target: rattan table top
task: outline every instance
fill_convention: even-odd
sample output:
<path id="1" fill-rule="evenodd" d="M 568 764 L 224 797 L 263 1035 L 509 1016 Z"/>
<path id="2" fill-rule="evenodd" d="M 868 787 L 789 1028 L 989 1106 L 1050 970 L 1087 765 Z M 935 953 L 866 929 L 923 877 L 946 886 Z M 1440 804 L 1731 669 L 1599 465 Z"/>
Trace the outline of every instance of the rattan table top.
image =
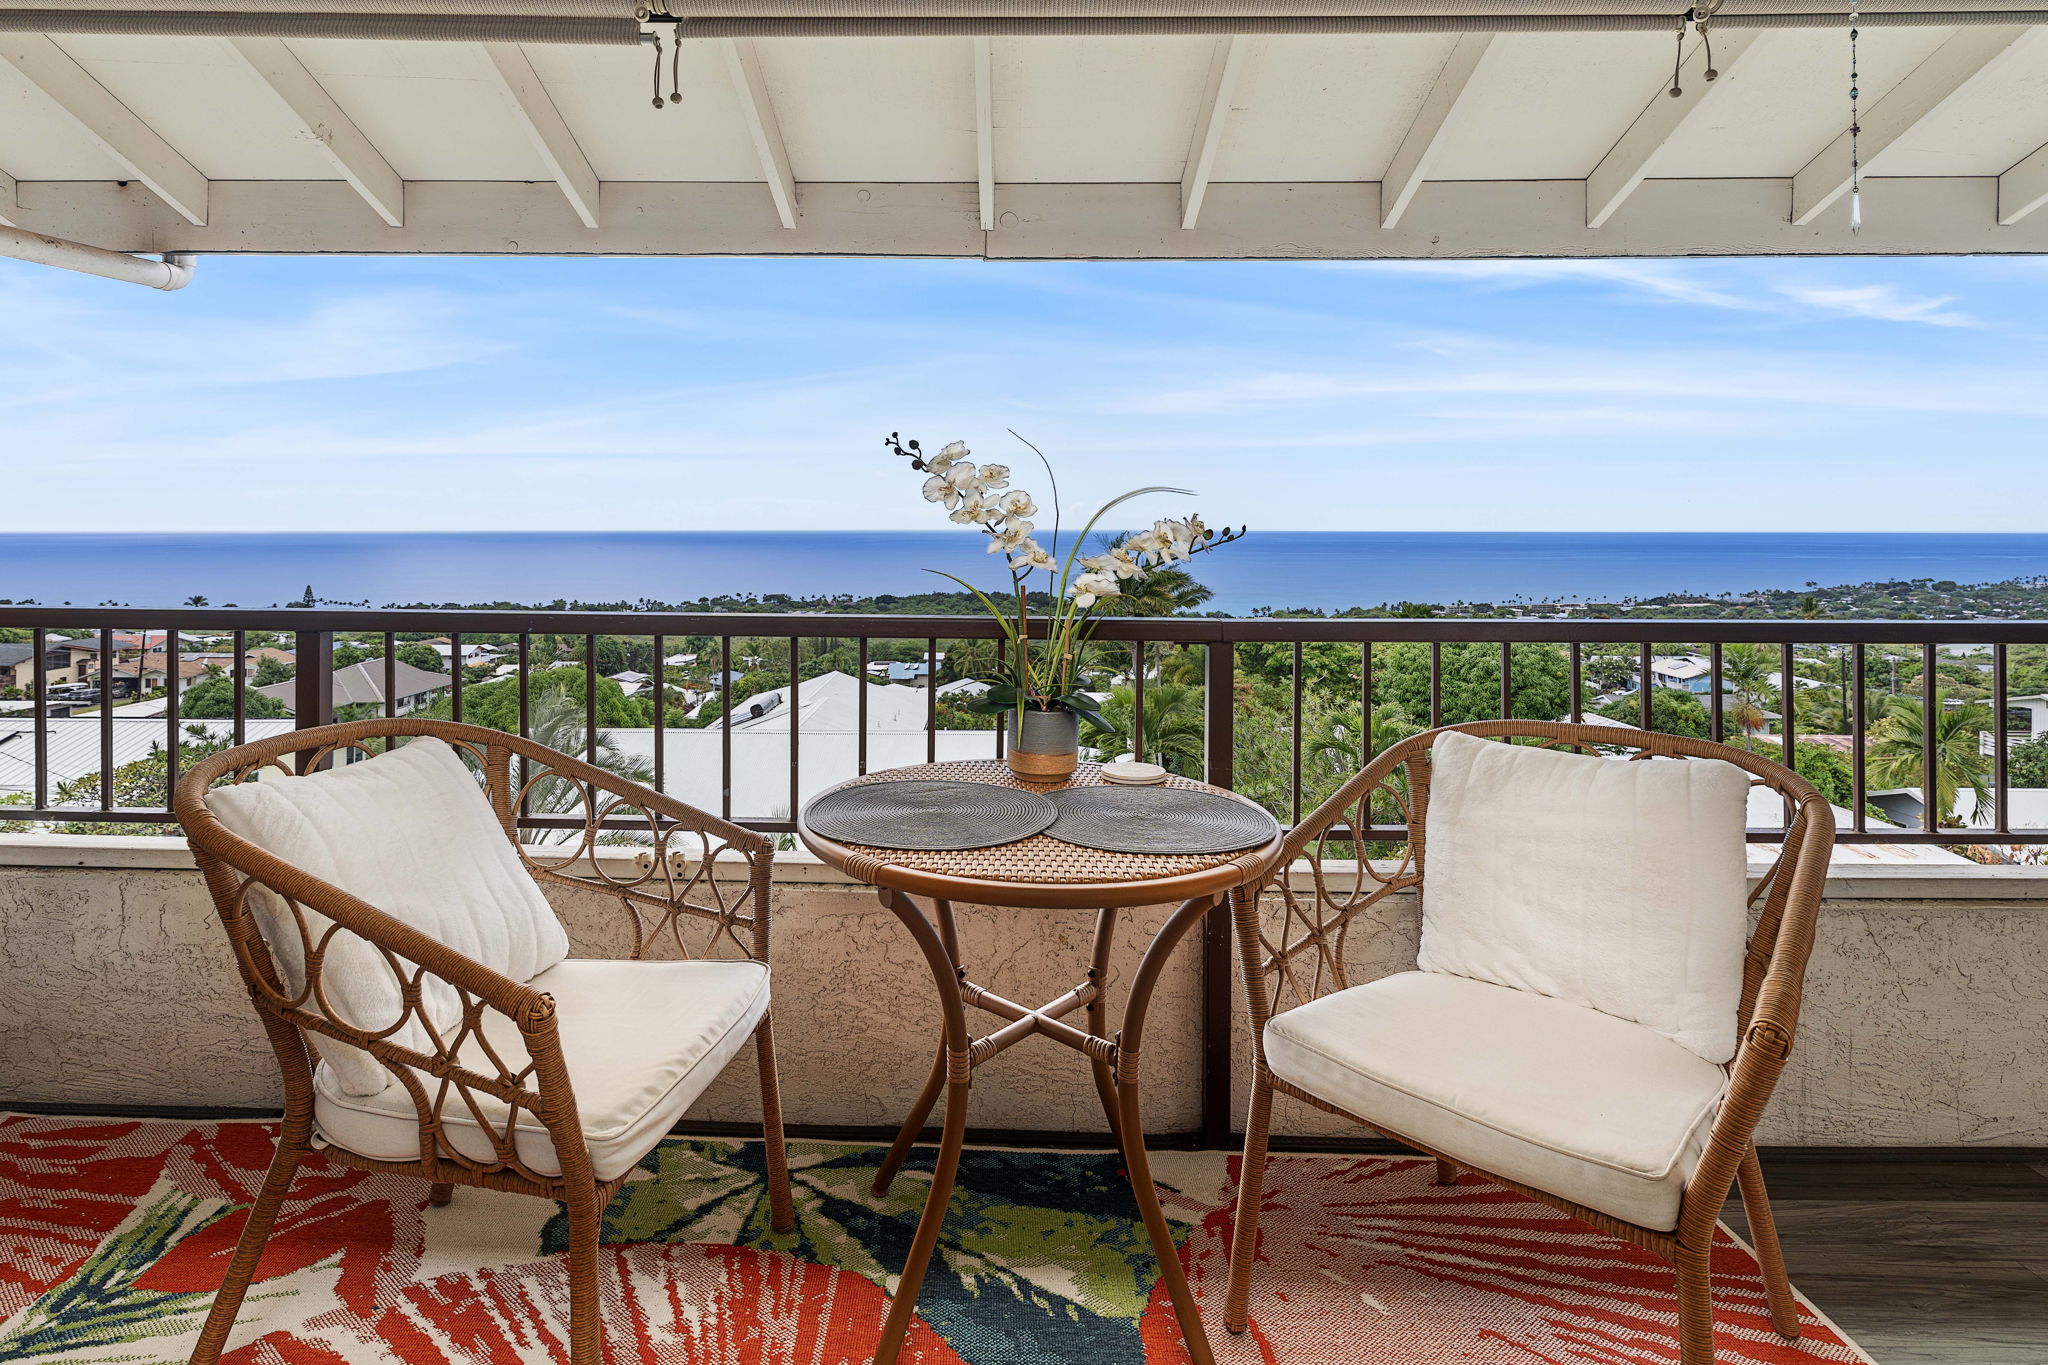
<path id="1" fill-rule="evenodd" d="M 1281 836 L 1257 847 L 1223 853 L 1188 855 L 1132 854 L 1087 849 L 1040 834 L 1006 844 L 967 850 L 933 851 L 893 849 L 839 843 L 810 831 L 799 819 L 798 836 L 822 860 L 865 882 L 947 898 L 998 904 L 1054 907 L 1144 905 L 1229 890 L 1263 876 L 1279 853 Z M 1019 778 L 1001 761 L 967 761 L 909 766 L 866 775 L 834 787 L 903 780 L 975 781 L 1048 794 L 1063 788 L 1105 786 L 1098 764 L 1082 763 L 1066 781 L 1040 782 Z M 1242 801 L 1239 795 L 1192 779 L 1169 775 L 1166 786 L 1219 794 Z"/>

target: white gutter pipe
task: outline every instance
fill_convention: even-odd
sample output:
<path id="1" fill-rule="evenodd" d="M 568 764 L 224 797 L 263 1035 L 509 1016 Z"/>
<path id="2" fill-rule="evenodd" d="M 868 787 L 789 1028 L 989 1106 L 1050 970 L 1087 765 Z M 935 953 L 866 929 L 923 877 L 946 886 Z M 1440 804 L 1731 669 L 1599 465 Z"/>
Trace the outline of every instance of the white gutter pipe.
<path id="1" fill-rule="evenodd" d="M 168 253 L 160 260 L 122 253 L 7 226 L 0 226 L 0 256 L 142 285 L 165 291 L 180 290 L 190 282 L 194 269 L 194 257 L 188 253 Z"/>

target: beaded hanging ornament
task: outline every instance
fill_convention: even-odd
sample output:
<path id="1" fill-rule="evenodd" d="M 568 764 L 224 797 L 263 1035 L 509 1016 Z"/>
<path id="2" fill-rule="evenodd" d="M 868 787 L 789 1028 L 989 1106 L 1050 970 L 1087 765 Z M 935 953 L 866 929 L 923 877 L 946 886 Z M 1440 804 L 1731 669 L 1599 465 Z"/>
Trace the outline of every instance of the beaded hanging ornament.
<path id="1" fill-rule="evenodd" d="M 1856 0 L 1851 0 L 1849 12 L 1850 83 L 1849 87 L 1850 119 L 1849 127 L 1851 166 L 1849 205 L 1849 220 L 1852 234 L 1860 233 L 1861 224 L 1860 195 L 1860 121 L 1858 115 L 1860 97 L 1858 67 L 1858 29 L 1860 14 Z"/>

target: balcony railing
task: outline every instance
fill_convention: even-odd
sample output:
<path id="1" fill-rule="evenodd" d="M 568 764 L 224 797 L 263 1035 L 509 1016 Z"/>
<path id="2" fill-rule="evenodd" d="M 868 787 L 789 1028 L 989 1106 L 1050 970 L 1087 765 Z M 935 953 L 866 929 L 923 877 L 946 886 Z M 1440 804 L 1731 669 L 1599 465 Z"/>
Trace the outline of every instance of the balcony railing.
<path id="1" fill-rule="evenodd" d="M 788 832 L 807 793 L 880 764 L 935 760 L 945 754 L 1000 755 L 1001 731 L 942 729 L 938 682 L 943 652 L 999 634 L 984 617 L 472 611 L 281 610 L 0 607 L 0 625 L 31 631 L 28 698 L 0 705 L 0 794 L 0 821 L 135 825 L 170 821 L 162 803 L 137 804 L 116 780 L 136 729 L 146 731 L 163 779 L 150 793 L 167 792 L 178 776 L 189 649 L 180 634 L 220 636 L 233 711 L 208 723 L 217 742 L 250 735 L 250 637 L 268 632 L 293 637 L 292 720 L 263 722 L 308 727 L 335 719 L 334 662 L 337 637 L 375 652 L 384 715 L 401 711 L 398 651 L 408 642 L 444 636 L 450 649 L 446 712 L 466 720 L 465 648 L 481 640 L 501 642 L 517 694 L 516 721 L 500 716 L 504 728 L 533 733 L 537 670 L 579 653 L 583 664 L 577 740 L 594 761 L 615 730 L 600 717 L 599 642 L 644 646 L 653 711 L 652 785 L 766 832 Z M 1706 660 L 1705 689 L 1676 689 L 1703 709 L 1710 738 L 1737 738 L 1795 763 L 1802 742 L 1795 689 L 1832 689 L 1841 728 L 1827 738 L 1850 766 L 1841 839 L 1857 843 L 2048 845 L 2048 823 L 2014 822 L 2007 727 L 1998 723 L 1944 751 L 1941 725 L 1921 725 L 1918 780 L 1898 782 L 1895 735 L 1886 792 L 1916 785 L 1922 795 L 1951 788 L 1956 746 L 1988 757 L 1987 808 L 1961 827 L 1944 827 L 1938 801 L 1922 799 L 1916 829 L 1873 817 L 1870 742 L 1879 702 L 1901 695 L 1924 707 L 1948 669 L 1977 669 L 1989 716 L 2006 716 L 2013 648 L 2048 647 L 2048 622 L 1170 618 L 1112 618 L 1098 623 L 1098 677 L 1117 675 L 1130 690 L 1128 728 L 1158 758 L 1145 710 L 1172 661 L 1180 766 L 1243 791 L 1247 755 L 1260 754 L 1259 798 L 1286 823 L 1312 807 L 1339 768 L 1354 768 L 1391 689 L 1390 656 L 1400 656 L 1407 716 L 1416 725 L 1495 717 L 1585 720 L 1603 693 L 1587 666 L 1600 660 L 1613 688 L 1599 709 L 1655 730 L 1660 687 L 1637 687 L 1659 656 L 1696 653 Z M 805 763 L 804 665 L 850 647 L 855 675 L 866 682 L 875 644 L 921 645 L 925 689 L 921 747 L 900 730 L 881 737 L 870 726 L 870 688 L 859 686 L 850 751 Z M 691 745 L 690 772 L 680 774 L 671 752 L 686 729 L 670 724 L 670 687 L 714 675 L 724 689 L 746 658 L 734 642 L 767 641 L 786 652 L 787 682 L 777 689 L 790 717 L 786 748 L 722 723 Z M 79 777 L 79 727 L 66 727 L 71 776 L 52 765 L 53 714 L 74 709 L 52 691 L 51 641 L 70 637 L 102 661 L 91 675 L 101 697 L 83 728 L 96 753 L 96 782 Z M 115 686 L 143 675 L 162 678 L 162 716 L 124 716 Z M 762 763 L 787 764 L 763 810 L 735 804 L 735 762 L 755 786 Z M 1534 666 L 1565 684 L 1540 716 L 1517 694 L 1516 669 Z M 1334 742 L 1304 734 L 1307 713 L 1331 724 L 1332 650 L 1345 693 Z M 1729 649 L 1748 646 L 1749 689 L 1731 691 Z M 683 640 L 709 641 L 689 671 L 664 662 Z M 1757 649 L 1767 650 L 1776 676 L 1760 699 L 1754 684 Z M 1240 685 L 1256 679 L 1272 707 L 1240 703 Z M 1390 824 L 1356 833 L 1396 841 L 1406 831 Z M 563 819 L 529 812 L 525 822 L 542 829 Z M 1768 843 L 1780 830 L 1763 822 L 1750 837 Z M 1485 678 L 1486 704 L 1474 705 L 1473 677 Z M 1772 712 L 1765 731 L 1742 724 Z M 1958 645 L 1976 651 L 1959 660 L 1944 652 Z"/>

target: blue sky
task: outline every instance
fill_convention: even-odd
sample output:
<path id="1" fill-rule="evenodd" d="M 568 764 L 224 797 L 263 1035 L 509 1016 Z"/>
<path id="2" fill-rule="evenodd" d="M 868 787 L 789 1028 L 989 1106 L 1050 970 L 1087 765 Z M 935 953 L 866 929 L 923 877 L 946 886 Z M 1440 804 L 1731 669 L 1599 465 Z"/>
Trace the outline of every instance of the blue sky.
<path id="1" fill-rule="evenodd" d="M 1072 504 L 1144 482 L 1189 486 L 1209 520 L 1281 528 L 2041 531 L 2048 408 L 2048 263 L 2024 259 L 1141 264 L 787 260 L 205 258 L 191 287 L 176 295 L 0 261 L 0 526 L 21 530 L 831 529 L 943 526 L 880 446 L 892 429 L 936 443 L 957 437 L 1024 472 L 1012 426 L 1053 455 Z"/>

